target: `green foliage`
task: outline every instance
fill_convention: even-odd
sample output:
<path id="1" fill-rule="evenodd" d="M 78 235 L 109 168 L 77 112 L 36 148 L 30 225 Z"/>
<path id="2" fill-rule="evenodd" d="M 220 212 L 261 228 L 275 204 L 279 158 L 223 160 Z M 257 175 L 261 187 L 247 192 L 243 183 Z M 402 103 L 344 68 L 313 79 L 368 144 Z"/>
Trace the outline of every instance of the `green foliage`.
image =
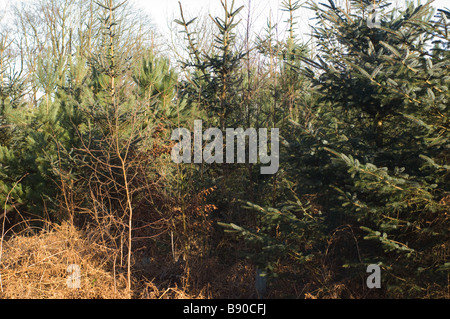
<path id="1" fill-rule="evenodd" d="M 25 105 L 8 113 L 7 120 L 14 127 L 12 139 L 8 146 L 2 146 L 1 166 L 2 182 L 6 184 L 3 188 L 2 199 L 5 200 L 9 191 L 17 189 L 16 197 L 9 198 L 25 206 L 20 207 L 21 211 L 38 216 L 43 216 L 54 210 L 54 199 L 57 192 L 56 176 L 52 165 L 59 159 L 61 146 L 69 148 L 74 146 L 75 135 L 73 131 L 70 116 L 73 112 L 68 105 L 59 100 L 55 100 L 49 105 L 45 100 L 34 110 L 29 110 Z"/>
<path id="2" fill-rule="evenodd" d="M 183 65 L 184 68 L 194 68 L 189 84 L 185 86 L 184 94 L 189 95 L 193 97 L 191 103 L 195 103 L 201 109 L 205 111 L 212 124 L 218 126 L 223 130 L 233 124 L 238 124 L 242 116 L 239 109 L 240 102 L 239 97 L 239 90 L 242 80 L 240 69 L 242 61 L 246 54 L 245 52 L 238 52 L 235 47 L 236 41 L 235 29 L 238 23 L 236 19 L 243 6 L 235 9 L 233 0 L 230 6 L 228 1 L 223 1 L 222 4 L 224 14 L 223 18 L 217 17 L 211 18 L 217 29 L 217 34 L 214 39 L 214 51 L 210 54 L 200 54 L 193 32 L 189 31 L 189 26 L 194 20 L 186 21 L 182 14 L 182 20 L 177 20 L 177 24 L 183 26 L 191 57 Z"/>
<path id="3" fill-rule="evenodd" d="M 288 262 L 296 267 L 304 267 L 305 263 L 312 262 L 318 251 L 318 246 L 324 238 L 323 236 L 321 222 L 321 212 L 317 212 L 313 216 L 309 205 L 304 205 L 297 198 L 297 201 L 288 202 L 281 206 L 280 210 L 268 207 L 264 208 L 248 202 L 244 208 L 255 211 L 259 222 L 257 229 L 249 229 L 233 224 L 218 223 L 226 228 L 226 232 L 230 233 L 234 233 L 244 239 L 248 246 L 246 253 L 246 257 L 253 261 L 258 268 L 264 270 L 265 273 L 271 277 L 277 275 L 276 265 L 281 262 Z"/>
<path id="4" fill-rule="evenodd" d="M 189 110 L 185 99 L 177 99 L 178 95 L 178 75 L 175 71 L 175 69 L 171 67 L 168 59 L 163 57 L 156 57 L 152 51 L 149 51 L 148 54 L 143 56 L 141 62 L 134 71 L 133 78 L 138 87 L 138 95 L 140 100 L 148 104 L 149 115 L 157 119 L 177 120 L 188 117 Z"/>
<path id="5" fill-rule="evenodd" d="M 243 7 L 235 8 L 235 1 L 222 2 L 223 15 L 209 20 L 215 31 L 211 50 L 200 49 L 201 30 L 193 30 L 195 18 L 187 20 L 180 5 L 181 17 L 175 21 L 185 37 L 188 57 L 178 66 L 151 47 L 143 47 L 131 57 L 124 38 L 128 21 L 121 20 L 114 2 L 98 3 L 98 32 L 94 36 L 87 27 L 82 43 L 62 45 L 61 57 L 50 56 L 51 48 L 44 47 L 27 75 L 0 70 L 0 203 L 12 224 L 20 218 L 46 217 L 55 220 L 78 217 L 81 222 L 95 223 L 107 245 L 122 249 L 126 241 L 130 257 L 135 233 L 139 232 L 156 254 L 166 257 L 170 245 L 173 253 L 181 246 L 187 274 L 191 258 L 197 256 L 202 265 L 208 257 L 228 265 L 245 256 L 261 272 L 268 275 L 270 286 L 288 279 L 294 290 L 325 291 L 334 285 L 345 285 L 351 291 L 365 291 L 360 279 L 367 264 L 379 264 L 382 269 L 382 289 L 373 295 L 392 298 L 442 296 L 448 288 L 450 183 L 449 178 L 449 71 L 448 10 L 434 11 L 430 3 L 419 5 L 408 2 L 405 9 L 392 8 L 388 1 L 377 1 L 377 9 L 381 17 L 380 26 L 372 28 L 367 24 L 369 0 L 350 0 L 348 8 L 340 8 L 331 0 L 325 3 L 307 2 L 316 17 L 311 48 L 296 38 L 297 11 L 304 6 L 300 1 L 284 0 L 281 8 L 288 15 L 286 39 L 280 40 L 275 37 L 276 26 L 269 23 L 266 31 L 252 42 L 249 32 L 243 42 L 238 36 Z M 279 128 L 281 135 L 280 170 L 274 176 L 259 175 L 259 164 L 213 165 L 200 164 L 176 165 L 170 160 L 170 129 L 189 126 L 200 117 L 209 127 L 232 128 Z M 171 242 L 153 243 L 170 230 Z M 86 48 L 94 43 L 98 44 L 92 53 Z"/>
<path id="6" fill-rule="evenodd" d="M 347 13 L 333 6 L 313 6 L 321 21 L 315 29 L 315 37 L 319 44 L 319 53 L 315 59 L 303 59 L 313 69 L 305 68 L 305 74 L 310 77 L 320 96 L 316 127 L 308 130 L 316 140 L 315 161 L 322 164 L 322 186 L 328 195 L 327 204 L 334 215 L 327 216 L 327 224 L 338 226 L 342 221 L 363 232 L 358 232 L 358 240 L 370 241 L 359 253 L 363 260 L 383 263 L 387 274 L 385 283 L 390 293 L 417 296 L 430 285 L 438 285 L 444 281 L 445 274 L 440 271 L 448 258 L 443 247 L 448 246 L 448 203 L 444 200 L 448 193 L 448 132 L 448 62 L 444 57 L 438 58 L 429 51 L 436 32 L 440 17 L 433 18 L 429 5 L 414 7 L 412 3 L 403 11 L 393 10 L 386 12 L 388 5 L 384 6 L 384 17 L 380 28 L 368 29 L 362 12 L 367 4 L 362 7 L 355 2 L 355 13 Z M 418 272 L 424 280 L 417 280 Z M 349 264 L 356 264 L 361 261 L 355 260 Z"/>

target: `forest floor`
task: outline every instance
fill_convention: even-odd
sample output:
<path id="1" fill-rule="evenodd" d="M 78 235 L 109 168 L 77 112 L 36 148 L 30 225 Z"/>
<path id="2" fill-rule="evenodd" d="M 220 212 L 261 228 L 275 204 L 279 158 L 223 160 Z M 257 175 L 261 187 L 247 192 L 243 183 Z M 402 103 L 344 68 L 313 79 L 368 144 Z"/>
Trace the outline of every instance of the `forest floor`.
<path id="1" fill-rule="evenodd" d="M 5 299 L 115 299 L 129 298 L 126 288 L 126 274 L 115 270 L 108 257 L 109 253 L 107 248 L 96 244 L 93 240 L 68 223 L 57 226 L 53 226 L 51 230 L 41 231 L 37 234 L 31 235 L 25 234 L 17 234 L 2 242 L 0 265 L 1 282 L 0 293 L 0 298 Z M 150 281 L 140 284 L 142 298 L 182 298 L 189 297 L 180 289 L 176 287 L 161 291 Z M 68 266 L 77 265 L 78 269 Z M 79 277 L 79 285 L 75 282 Z M 73 278 L 72 284 L 68 283 Z"/>
<path id="2" fill-rule="evenodd" d="M 123 299 L 127 298 L 140 299 L 194 299 L 239 297 L 252 298 L 254 283 L 254 269 L 244 262 L 228 267 L 209 260 L 202 266 L 205 271 L 194 271 L 190 274 L 183 263 L 170 261 L 171 257 L 155 259 L 135 254 L 133 260 L 133 280 L 131 294 L 128 293 L 125 267 L 119 267 L 126 262 L 117 259 L 112 261 L 111 256 L 116 254 L 111 249 L 98 244 L 92 232 L 80 231 L 68 222 L 61 225 L 52 225 L 43 230 L 31 233 L 29 229 L 18 234 L 10 235 L 0 239 L 0 299 Z"/>
<path id="3" fill-rule="evenodd" d="M 54 224 L 36 230 L 31 227 L 27 227 L 19 233 L 8 233 L 0 239 L 0 299 L 180 299 L 258 299 L 255 287 L 255 267 L 247 260 L 241 259 L 210 257 L 202 259 L 191 259 L 189 266 L 182 260 L 174 261 L 171 254 L 155 256 L 141 251 L 134 252 L 131 292 L 127 290 L 126 258 L 112 248 L 99 244 L 98 233 L 94 230 L 80 230 L 67 221 L 60 225 Z M 333 282 L 326 280 L 319 285 L 306 282 L 300 286 L 287 278 L 277 280 L 276 284 L 272 284 L 264 297 L 272 299 L 284 298 L 305 299 L 365 298 L 354 293 L 347 284 Z"/>

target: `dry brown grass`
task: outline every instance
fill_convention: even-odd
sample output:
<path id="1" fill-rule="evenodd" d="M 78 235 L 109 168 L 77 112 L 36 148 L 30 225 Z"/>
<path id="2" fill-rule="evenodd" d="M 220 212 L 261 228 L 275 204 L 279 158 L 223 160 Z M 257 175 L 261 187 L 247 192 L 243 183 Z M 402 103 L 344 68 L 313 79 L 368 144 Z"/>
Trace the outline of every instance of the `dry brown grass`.
<path id="1" fill-rule="evenodd" d="M 84 298 L 88 299 L 101 298 L 110 299 L 125 298 L 125 279 L 123 275 L 119 274 L 114 275 L 109 269 L 108 251 L 104 248 L 89 240 L 89 236 L 84 236 L 69 223 L 64 223 L 58 226 L 53 226 L 51 231 L 42 231 L 34 236 L 16 235 L 4 241 L 0 264 L 1 283 L 0 298 L 13 299 L 63 299 Z M 67 283 L 68 274 L 67 269 L 70 264 L 78 264 L 81 270 L 80 289 L 68 288 Z"/>
<path id="2" fill-rule="evenodd" d="M 142 276 L 133 278 L 133 290 L 131 296 L 127 293 L 127 284 L 126 271 L 120 270 L 118 265 L 114 266 L 115 262 L 113 256 L 118 256 L 116 252 L 96 242 L 92 234 L 78 230 L 71 224 L 66 222 L 61 225 L 53 225 L 50 230 L 42 230 L 36 235 L 16 234 L 7 239 L 3 240 L 0 255 L 0 299 L 123 299 L 128 298 L 151 299 L 203 299 L 207 297 L 201 291 L 194 294 L 189 293 L 186 287 L 182 287 L 175 283 L 155 283 L 155 278 L 150 280 Z M 70 274 L 67 270 L 68 266 L 74 264 L 79 265 L 81 272 L 80 289 L 68 288 L 67 281 Z"/>
<path id="3" fill-rule="evenodd" d="M 255 269 L 250 261 L 229 259 L 224 265 L 217 258 L 191 259 L 188 267 L 185 261 L 173 261 L 171 255 L 165 256 L 155 251 L 145 253 L 151 262 L 142 265 L 140 253 L 133 253 L 133 278 L 131 295 L 128 294 L 127 287 L 126 268 L 120 267 L 119 252 L 107 247 L 99 241 L 98 230 L 80 230 L 66 221 L 60 225 L 52 225 L 49 230 L 43 230 L 31 235 L 28 228 L 27 233 L 15 234 L 3 240 L 0 250 L 0 299 L 123 299 L 127 298 L 144 299 L 171 299 L 256 298 L 254 277 Z M 279 280 L 277 285 L 273 286 L 267 297 L 276 298 L 287 296 L 295 298 L 339 298 L 342 294 L 342 287 L 325 291 L 312 287 L 298 287 L 287 281 Z M 81 272 L 80 289 L 74 289 L 67 286 L 68 273 L 67 269 L 70 264 L 79 265 Z"/>
<path id="4" fill-rule="evenodd" d="M 170 287 L 163 289 L 159 289 L 155 283 L 149 281 L 146 281 L 141 289 L 138 298 L 143 299 L 207 299 L 201 292 L 199 295 L 194 296 L 186 292 L 186 289 L 179 287 L 175 284 L 174 287 Z"/>

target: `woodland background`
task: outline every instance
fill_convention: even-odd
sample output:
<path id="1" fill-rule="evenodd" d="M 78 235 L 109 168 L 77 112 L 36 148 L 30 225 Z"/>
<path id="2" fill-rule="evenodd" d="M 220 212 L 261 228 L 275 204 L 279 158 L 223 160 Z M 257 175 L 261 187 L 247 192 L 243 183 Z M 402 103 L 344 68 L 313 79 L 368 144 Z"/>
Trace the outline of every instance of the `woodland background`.
<path id="1" fill-rule="evenodd" d="M 112 0 L 34 0 L 7 13 L 11 23 L 0 25 L 0 298 L 450 298 L 449 223 L 450 202 L 449 97 L 449 9 L 408 2 L 404 8 L 396 8 L 384 0 L 376 1 L 381 27 L 368 28 L 370 1 L 284 1 L 282 8 L 289 16 L 283 27 L 268 21 L 266 29 L 254 37 L 244 10 L 230 0 L 223 0 L 222 16 L 186 16 L 181 5 L 170 40 L 155 33 L 148 18 L 130 4 Z M 205 127 L 279 128 L 281 136 L 280 171 L 275 175 L 260 175 L 260 164 L 173 164 L 171 133 L 177 127 L 191 128 L 196 119 L 202 119 Z M 297 13 L 302 6 L 315 13 L 310 41 L 304 43 L 297 38 Z M 366 267 L 374 263 L 382 268 L 382 289 L 366 288 Z M 67 288 L 68 265 L 81 266 L 81 289 Z M 288 30 L 282 39 L 277 36 L 280 26 Z"/>

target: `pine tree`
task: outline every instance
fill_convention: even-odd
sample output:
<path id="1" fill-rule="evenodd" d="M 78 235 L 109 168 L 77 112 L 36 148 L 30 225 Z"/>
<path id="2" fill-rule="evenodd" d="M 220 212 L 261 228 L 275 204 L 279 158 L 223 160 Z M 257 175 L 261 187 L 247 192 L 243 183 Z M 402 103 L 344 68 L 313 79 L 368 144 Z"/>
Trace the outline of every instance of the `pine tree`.
<path id="1" fill-rule="evenodd" d="M 156 119 L 165 120 L 171 120 L 175 121 L 181 118 L 185 118 L 190 109 L 186 107 L 186 100 L 179 98 L 178 92 L 178 75 L 170 65 L 169 59 L 162 57 L 156 57 L 151 49 L 141 58 L 141 63 L 136 66 L 133 75 L 133 80 L 137 85 L 138 95 L 138 99 L 147 104 L 148 110 L 148 115 Z"/>
<path id="2" fill-rule="evenodd" d="M 281 9 L 289 13 L 287 38 L 283 41 L 276 41 L 273 35 L 273 27 L 269 20 L 266 36 L 257 38 L 256 46 L 267 62 L 267 81 L 260 93 L 260 113 L 252 120 L 262 127 L 278 127 L 282 135 L 282 142 L 280 170 L 275 176 L 269 178 L 255 177 L 255 191 L 258 195 L 253 203 L 244 199 L 243 212 L 254 216 L 255 223 L 219 223 L 226 231 L 241 239 L 246 243 L 242 253 L 256 265 L 259 277 L 265 278 L 270 283 L 276 283 L 276 278 L 288 278 L 292 283 L 305 285 L 307 277 L 313 281 L 310 275 L 320 258 L 320 249 L 325 238 L 322 213 L 306 195 L 312 195 L 303 187 L 307 184 L 302 173 L 310 168 L 309 163 L 301 162 L 300 156 L 309 146 L 299 139 L 298 129 L 289 120 L 301 120 L 307 127 L 310 120 L 306 114 L 309 114 L 308 95 L 309 81 L 299 70 L 307 53 L 306 46 L 298 42 L 295 32 L 295 17 L 297 10 L 301 7 L 299 1 L 284 1 Z"/>
<path id="3" fill-rule="evenodd" d="M 214 124 L 224 131 L 226 127 L 231 127 L 239 123 L 241 118 L 239 112 L 238 88 L 242 80 L 239 71 L 241 66 L 242 60 L 246 53 L 237 52 L 235 47 L 236 43 L 236 38 L 235 29 L 239 22 L 236 21 L 239 13 L 244 7 L 235 8 L 235 0 L 230 2 L 226 0 L 221 2 L 223 9 L 224 17 L 211 17 L 212 20 L 216 27 L 218 32 L 214 40 L 214 49 L 212 53 L 205 54 L 199 51 L 195 38 L 195 34 L 189 30 L 189 26 L 195 19 L 188 21 L 187 22 L 181 9 L 182 20 L 175 20 L 175 22 L 183 27 L 189 47 L 191 55 L 186 63 L 184 63 L 184 68 L 194 67 L 193 77 L 191 81 L 194 85 L 188 87 L 186 94 L 193 95 L 193 100 L 200 104 L 200 108 L 206 110 L 209 119 L 214 121 L 210 124 Z"/>
<path id="4" fill-rule="evenodd" d="M 386 296 L 424 296 L 432 286 L 442 293 L 448 268 L 448 254 L 443 247 L 448 245 L 448 168 L 448 106 L 448 63 L 445 50 L 434 55 L 430 49 L 444 22 L 442 15 L 433 19 L 430 3 L 416 7 L 410 2 L 405 10 L 390 10 L 383 0 L 377 4 L 383 15 L 379 28 L 370 28 L 367 23 L 366 11 L 371 1 L 353 1 L 353 11 L 349 12 L 335 6 L 333 0 L 327 5 L 313 6 L 319 21 L 313 33 L 319 44 L 317 57 L 313 60 L 304 59 L 313 69 L 306 69 L 321 96 L 315 137 L 319 146 L 315 158 L 323 167 L 321 180 L 329 197 L 325 203 L 330 211 L 326 222 L 331 229 L 346 223 L 357 233 L 358 246 L 353 248 L 343 245 L 342 254 L 336 258 L 347 267 L 355 267 L 361 271 L 367 264 L 378 263 L 385 272 L 384 283 Z M 444 47 L 448 46 L 448 39 L 440 37 Z M 351 253 L 351 249 L 357 249 L 357 256 Z M 334 158 L 330 163 L 327 152 Z"/>

